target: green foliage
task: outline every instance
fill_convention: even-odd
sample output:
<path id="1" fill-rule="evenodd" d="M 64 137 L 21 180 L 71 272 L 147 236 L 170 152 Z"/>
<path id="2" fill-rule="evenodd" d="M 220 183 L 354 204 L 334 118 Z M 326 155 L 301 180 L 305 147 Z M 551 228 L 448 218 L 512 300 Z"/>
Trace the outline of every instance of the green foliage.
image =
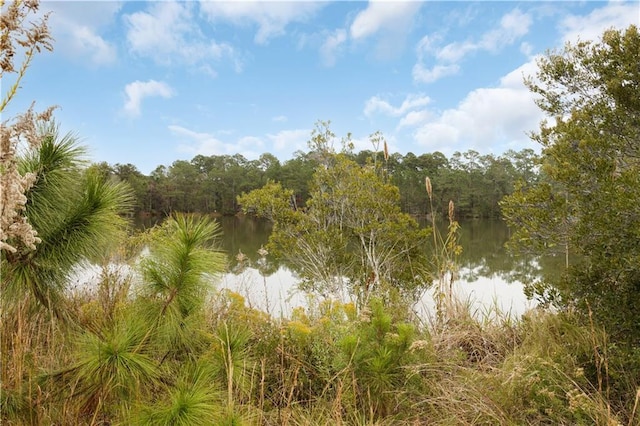
<path id="1" fill-rule="evenodd" d="M 247 194 L 243 194 L 237 199 L 245 212 L 252 214 L 258 217 L 265 218 L 273 222 L 276 226 L 299 220 L 296 215 L 292 201 L 294 196 L 294 192 L 283 188 L 281 184 L 272 181 L 268 181 L 259 191 L 252 191 Z"/>
<path id="2" fill-rule="evenodd" d="M 540 96 L 538 105 L 554 122 L 543 122 L 539 132 L 532 137 L 543 146 L 542 170 L 546 178 L 544 182 L 530 187 L 521 186 L 513 196 L 506 198 L 503 204 L 507 220 L 514 229 L 514 241 L 537 253 L 543 254 L 561 247 L 564 251 L 569 269 L 563 277 L 547 280 L 558 291 L 564 304 L 575 304 L 586 317 L 592 314 L 594 319 L 610 331 L 613 338 L 637 346 L 640 342 L 640 321 L 638 315 L 640 304 L 638 265 L 640 254 L 637 242 L 640 235 L 640 165 L 637 141 L 640 137 L 640 107 L 634 87 L 640 84 L 640 71 L 637 66 L 637 59 L 640 54 L 640 35 L 636 26 L 624 30 L 607 30 L 599 42 L 568 45 L 561 52 L 551 52 L 540 60 L 537 80 L 528 80 L 529 89 Z"/>
<path id="3" fill-rule="evenodd" d="M 327 137 L 332 136 L 331 130 L 319 128 L 312 140 L 323 165 L 316 170 L 310 187 L 311 193 L 304 210 L 296 209 L 291 200 L 292 192 L 283 189 L 279 184 L 270 182 L 264 187 L 238 197 L 244 211 L 266 217 L 275 223 L 270 239 L 270 247 L 272 251 L 284 257 L 289 264 L 293 265 L 305 281 L 303 288 L 326 294 L 338 294 L 346 290 L 357 296 L 361 304 L 366 304 L 371 294 L 376 292 L 390 296 L 395 289 L 408 297 L 414 297 L 418 290 L 428 284 L 423 281 L 425 260 L 423 250 L 427 231 L 421 230 L 416 221 L 400 210 L 398 188 L 387 181 L 381 168 L 372 165 L 360 166 L 343 153 L 332 153 Z"/>
<path id="4" fill-rule="evenodd" d="M 344 372 L 345 377 L 351 376 L 355 378 L 351 382 L 354 402 L 359 412 L 373 412 L 377 416 L 387 416 L 394 405 L 394 391 L 401 388 L 407 379 L 405 360 L 412 342 L 414 334 L 414 329 L 410 324 L 400 323 L 394 323 L 390 314 L 386 312 L 381 300 L 373 298 L 369 308 L 364 310 L 361 316 L 361 322 L 353 334 L 348 334 L 341 339 L 339 344 L 343 352 Z"/>
<path id="5" fill-rule="evenodd" d="M 242 396 L 246 396 L 249 391 L 250 383 L 245 367 L 250 363 L 249 356 L 249 349 L 250 333 L 242 324 L 225 322 L 218 325 L 213 341 L 209 350 L 205 356 L 211 363 L 213 373 L 212 377 L 219 383 L 225 383 L 227 391 L 227 400 L 230 407 L 233 408 L 233 401 Z"/>
<path id="6" fill-rule="evenodd" d="M 142 260 L 140 265 L 143 277 L 142 296 L 139 302 L 141 311 L 147 319 L 155 342 L 170 353 L 180 353 L 186 349 L 195 350 L 200 344 L 198 329 L 195 325 L 200 320 L 205 301 L 212 288 L 212 279 L 225 269 L 225 255 L 215 250 L 216 239 L 219 235 L 219 224 L 204 217 L 179 214 L 171 218 L 152 234 L 149 256 Z"/>
<path id="7" fill-rule="evenodd" d="M 100 174 L 84 170 L 85 163 L 82 159 L 85 150 L 78 146 L 76 137 L 70 134 L 61 137 L 55 124 L 41 126 L 38 131 L 43 142 L 37 151 L 31 151 L 20 160 L 21 173 L 34 172 L 37 180 L 27 193 L 26 216 L 42 240 L 35 251 L 21 250 L 15 253 L 2 253 L 2 268 L 3 272 L 2 289 L 4 303 L 12 303 L 28 293 L 39 304 L 60 314 L 64 311 L 60 304 L 67 276 L 72 268 L 82 259 L 99 260 L 124 234 L 126 222 L 120 215 L 128 210 L 131 204 L 131 192 L 126 185 L 105 180 Z"/>
<path id="8" fill-rule="evenodd" d="M 158 426 L 191 426 L 221 424 L 222 411 L 219 393 L 212 384 L 212 377 L 205 366 L 198 365 L 187 365 L 174 386 L 168 389 L 165 397 L 150 405 L 141 406 L 138 412 L 130 420 L 133 425 Z"/>
<path id="9" fill-rule="evenodd" d="M 81 413 L 87 415 L 101 413 L 108 416 L 115 415 L 119 409 L 126 411 L 129 404 L 146 388 L 159 378 L 158 368 L 143 344 L 147 332 L 146 325 L 134 316 L 129 315 L 113 323 L 108 327 L 96 332 L 87 331 L 80 333 L 75 350 L 75 365 L 49 376 L 55 382 L 62 382 L 69 395 L 81 401 Z"/>
<path id="10" fill-rule="evenodd" d="M 96 165 L 104 175 L 129 184 L 134 190 L 136 200 L 135 211 L 145 215 L 169 215 L 173 212 L 193 212 L 232 215 L 238 213 L 240 207 L 236 201 L 237 195 L 261 188 L 270 180 L 293 192 L 291 201 L 299 208 L 303 208 L 309 198 L 314 173 L 319 164 L 329 165 L 335 135 L 321 123 L 311 136 L 310 152 L 296 152 L 293 158 L 281 163 L 273 154 L 265 153 L 257 160 L 248 160 L 241 155 L 198 155 L 190 161 L 179 160 L 167 166 L 159 166 L 148 176 L 142 175 L 134 166 L 117 164 L 111 166 L 105 163 Z M 500 218 L 498 201 L 513 191 L 514 184 L 519 178 L 529 183 L 538 180 L 537 157 L 533 150 L 509 151 L 500 156 L 482 155 L 475 151 L 457 152 L 449 159 L 440 152 L 417 154 L 388 153 L 386 160 L 380 150 L 385 138 L 379 133 L 371 136 L 376 150 L 364 150 L 355 154 L 348 149 L 351 143 L 348 136 L 342 141 L 345 156 L 362 166 L 369 165 L 380 169 L 388 179 L 400 189 L 400 204 L 402 211 L 414 215 L 426 215 L 429 209 L 423 194 L 423 179 L 426 174 L 438 182 L 438 189 L 434 194 L 434 206 L 437 216 L 446 217 L 449 200 L 455 200 L 460 217 L 477 217 Z"/>

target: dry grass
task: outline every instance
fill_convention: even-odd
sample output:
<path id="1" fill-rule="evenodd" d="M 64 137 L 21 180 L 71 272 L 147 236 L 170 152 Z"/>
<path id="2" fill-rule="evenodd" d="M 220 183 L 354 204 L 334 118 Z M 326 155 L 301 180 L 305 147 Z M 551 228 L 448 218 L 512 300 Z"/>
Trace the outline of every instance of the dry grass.
<path id="1" fill-rule="evenodd" d="M 607 383 L 614 385 L 611 368 L 604 367 L 606 335 L 595 327 L 576 324 L 570 316 L 534 310 L 517 319 L 494 308 L 476 311 L 470 300 L 450 299 L 445 320 L 428 326 L 416 323 L 413 338 L 397 361 L 401 373 L 392 373 L 401 380 L 385 382 L 386 389 L 377 395 L 369 388 L 375 380 L 373 359 L 397 340 L 397 323 L 375 318 L 376 310 L 358 318 L 351 306 L 333 303 L 295 312 L 295 319 L 275 318 L 246 306 L 241 296 L 227 292 L 212 297 L 198 326 L 210 345 L 203 353 L 179 354 L 163 363 L 161 354 L 151 356 L 162 382 L 139 389 L 128 401 L 120 401 L 115 393 L 88 412 L 72 389 L 80 384 L 56 381 L 48 374 L 77 362 L 77 336 L 85 330 L 95 333 L 109 325 L 107 318 L 119 318 L 134 301 L 127 290 L 129 283 L 106 273 L 100 290 L 67 298 L 67 305 L 78 321 L 71 327 L 48 315 L 30 310 L 27 299 L 2 315 L 2 424 L 76 424 L 121 423 L 147 418 L 135 414 L 136 406 L 159 406 L 167 416 L 174 403 L 187 395 L 175 377 L 193 362 L 206 366 L 205 386 L 198 397 L 209 404 L 220 424 L 267 425 L 534 425 L 538 424 L 633 425 L 637 421 L 640 392 L 628 398 L 627 412 L 608 401 Z M 345 352 L 344 343 L 352 339 L 360 350 Z M 386 330 L 382 336 L 372 334 L 376 321 Z M 382 400 L 385 411 L 375 411 Z"/>

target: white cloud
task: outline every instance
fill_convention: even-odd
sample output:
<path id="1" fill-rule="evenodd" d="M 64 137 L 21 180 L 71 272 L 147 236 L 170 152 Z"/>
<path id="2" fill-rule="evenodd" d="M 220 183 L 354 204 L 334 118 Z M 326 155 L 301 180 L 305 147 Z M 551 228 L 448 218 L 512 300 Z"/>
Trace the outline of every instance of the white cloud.
<path id="1" fill-rule="evenodd" d="M 352 40 L 361 42 L 375 36 L 375 46 L 372 52 L 376 59 L 385 61 L 397 58 L 403 51 L 408 35 L 413 28 L 414 20 L 423 2 L 415 1 L 393 0 L 370 0 L 366 8 L 358 13 L 354 19 L 349 29 L 349 33 Z"/>
<path id="2" fill-rule="evenodd" d="M 149 57 L 161 64 L 170 64 L 175 62 L 191 64 L 203 64 L 200 69 L 210 75 L 216 74 L 212 67 L 206 62 L 211 61 L 218 61 L 224 57 L 230 58 L 236 65 L 237 70 L 240 65 L 233 47 L 226 43 L 219 43 L 204 36 L 195 22 L 194 4 L 187 2 L 163 1 L 152 3 L 146 11 L 139 11 L 124 17 L 127 28 L 127 41 L 131 52 L 145 57 Z"/>
<path id="3" fill-rule="evenodd" d="M 488 32 L 483 35 L 478 44 L 478 48 L 493 52 L 496 52 L 505 46 L 510 45 L 529 32 L 530 27 L 532 23 L 532 19 L 530 15 L 517 9 L 514 10 L 504 15 L 501 19 L 499 27 Z"/>
<path id="4" fill-rule="evenodd" d="M 125 16 L 125 21 L 128 27 L 127 38 L 131 51 L 144 56 L 152 55 L 159 59 L 167 60 L 166 56 L 176 53 L 184 40 L 182 36 L 190 32 L 189 22 L 192 17 L 192 7 L 187 3 L 170 2 L 160 2 L 152 4 L 147 11 L 141 11 Z"/>
<path id="5" fill-rule="evenodd" d="M 531 55 L 533 51 L 533 47 L 530 43 L 526 42 L 522 42 L 520 46 L 520 52 L 527 56 L 531 56 Z"/>
<path id="6" fill-rule="evenodd" d="M 477 40 L 469 39 L 462 42 L 456 41 L 439 48 L 437 44 L 442 38 L 438 35 L 426 36 L 417 44 L 417 51 L 418 61 L 414 67 L 412 73 L 415 82 L 432 83 L 448 75 L 456 74 L 460 69 L 459 63 L 469 54 L 479 51 L 487 51 L 495 53 L 507 46 L 512 44 L 528 33 L 532 22 L 531 15 L 515 9 L 502 16 L 499 26 L 486 32 Z M 435 58 L 435 64 L 430 68 L 425 65 L 426 60 L 431 57 Z"/>
<path id="7" fill-rule="evenodd" d="M 335 65 L 337 53 L 339 52 L 341 46 L 345 43 L 347 39 L 347 35 L 346 30 L 342 29 L 338 29 L 329 35 L 328 35 L 320 49 L 321 56 L 326 67 Z"/>
<path id="8" fill-rule="evenodd" d="M 536 144 L 529 139 L 527 132 L 537 130 L 543 114 L 534 103 L 535 96 L 523 85 L 523 76 L 535 76 L 537 68 L 535 56 L 526 63 L 501 78 L 497 87 L 476 89 L 470 92 L 457 106 L 426 118 L 414 133 L 415 141 L 431 150 L 439 150 L 449 155 L 457 150 L 476 149 L 480 151 L 490 150 L 500 152 L 507 149 L 536 148 Z M 611 27 L 621 29 L 637 22 L 639 10 L 636 3 L 611 2 L 605 6 L 594 10 L 586 16 L 568 15 L 559 24 L 562 41 L 599 40 L 603 31 Z M 434 38 L 424 38 L 420 45 L 421 52 L 440 53 L 442 58 L 459 60 L 475 49 L 491 51 L 516 42 L 523 35 L 527 33 L 530 19 L 516 13 L 503 16 L 499 30 L 501 34 L 487 33 L 476 42 L 471 41 L 455 45 L 451 44 L 440 50 L 434 48 Z M 532 53 L 532 46 L 523 41 L 520 46 L 520 51 L 528 56 Z M 410 121 L 408 114 L 401 120 L 401 124 L 418 121 L 417 112 Z M 464 53 L 456 56 L 455 51 Z"/>
<path id="9" fill-rule="evenodd" d="M 373 35 L 382 30 L 390 30 L 394 31 L 403 30 L 408 30 L 413 19 L 418 10 L 421 6 L 421 2 L 410 1 L 370 0 L 366 9 L 358 13 L 350 28 L 350 34 L 353 39 L 362 39 Z"/>
<path id="10" fill-rule="evenodd" d="M 255 148 L 260 148 L 264 147 L 264 142 L 261 138 L 253 136 L 246 136 L 239 138 L 236 144 L 236 145 L 242 148 L 248 148 L 246 147 Z"/>
<path id="11" fill-rule="evenodd" d="M 183 151 L 188 151 L 196 154 L 209 155 L 219 154 L 226 150 L 224 148 L 224 143 L 212 135 L 207 133 L 199 133 L 181 126 L 175 125 L 169 125 L 168 128 L 171 133 L 175 135 L 184 137 L 190 140 L 191 144 L 184 144 L 180 145 Z M 194 141 L 196 145 L 192 145 Z"/>
<path id="12" fill-rule="evenodd" d="M 288 120 L 287 116 L 283 115 L 278 115 L 280 116 L 274 116 L 272 119 L 273 122 L 285 122 Z"/>
<path id="13" fill-rule="evenodd" d="M 512 44 L 518 39 L 527 34 L 532 23 L 532 19 L 530 15 L 522 12 L 517 8 L 502 17 L 499 26 L 483 34 L 478 41 L 469 40 L 462 42 L 457 42 L 451 43 L 438 50 L 435 55 L 438 60 L 447 62 L 454 63 L 459 61 L 469 54 L 479 50 L 483 50 L 495 53 L 506 46 Z"/>
<path id="14" fill-rule="evenodd" d="M 442 41 L 443 37 L 440 33 L 436 33 L 434 34 L 429 34 L 424 36 L 417 44 L 416 49 L 418 56 L 421 57 L 426 54 L 436 51 L 436 45 Z"/>
<path id="15" fill-rule="evenodd" d="M 414 127 L 421 124 L 426 122 L 432 115 L 431 111 L 425 110 L 418 110 L 416 111 L 412 111 L 406 114 L 400 121 L 398 125 L 398 129 L 406 127 Z"/>
<path id="16" fill-rule="evenodd" d="M 71 43 L 76 52 L 83 52 L 91 57 L 92 63 L 99 65 L 110 64 L 116 61 L 117 55 L 115 47 L 110 43 L 106 41 L 100 36 L 96 34 L 93 30 L 85 26 L 76 26 L 70 29 L 73 37 Z"/>
<path id="17" fill-rule="evenodd" d="M 255 43 L 266 44 L 271 38 L 285 34 L 286 26 L 293 22 L 304 22 L 315 14 L 324 5 L 323 3 L 302 1 L 295 2 L 291 1 L 285 2 L 247 1 L 224 2 L 214 1 L 201 1 L 200 6 L 201 10 L 211 21 L 226 20 L 236 23 L 250 23 L 258 25 L 258 30 L 255 36 Z"/>
<path id="18" fill-rule="evenodd" d="M 595 40 L 599 39 L 604 31 L 613 27 L 617 29 L 623 29 L 633 24 L 637 25 L 640 20 L 640 10 L 637 1 L 625 2 L 612 1 L 602 8 L 595 9 L 586 16 L 569 15 L 560 22 L 560 29 L 563 34 L 563 41 L 575 42 L 579 39 L 584 41 L 589 40 Z"/>
<path id="19" fill-rule="evenodd" d="M 273 144 L 274 151 L 284 151 L 293 152 L 297 150 L 302 150 L 306 149 L 306 144 L 310 137 L 311 131 L 310 129 L 296 129 L 292 130 L 283 130 L 275 134 L 268 134 L 267 137 Z"/>
<path id="20" fill-rule="evenodd" d="M 90 7 L 83 6 L 75 2 L 48 2 L 45 7 L 52 12 L 49 23 L 55 42 L 56 51 L 62 51 L 65 55 L 80 57 L 89 57 L 92 64 L 97 65 L 106 65 L 114 63 L 117 58 L 117 50 L 114 44 L 106 40 L 100 33 L 104 28 L 113 23 L 117 14 L 121 8 L 122 4 L 118 2 L 101 2 L 94 4 Z"/>
<path id="21" fill-rule="evenodd" d="M 477 49 L 478 49 L 478 45 L 470 41 L 464 42 L 454 42 L 446 45 L 435 52 L 435 56 L 438 61 L 455 63 L 459 61 L 465 56 L 469 53 Z"/>
<path id="22" fill-rule="evenodd" d="M 168 130 L 179 139 L 178 149 L 191 155 L 231 155 L 239 153 L 248 159 L 257 159 L 263 152 L 275 152 L 282 156 L 290 155 L 298 150 L 305 150 L 307 141 L 311 132 L 311 129 L 303 129 L 283 130 L 275 134 L 268 134 L 264 137 L 250 136 L 239 137 L 233 142 L 225 142 L 211 133 L 197 132 L 178 125 L 169 125 Z M 225 131 L 226 136 L 230 135 Z"/>
<path id="23" fill-rule="evenodd" d="M 422 63 L 418 63 L 413 67 L 412 74 L 414 81 L 425 83 L 432 83 L 446 76 L 455 74 L 459 72 L 460 68 L 458 64 L 442 65 L 435 65 L 431 68 L 426 68 Z"/>
<path id="24" fill-rule="evenodd" d="M 249 160 L 258 158 L 261 153 L 253 148 L 262 148 L 263 142 L 261 138 L 250 136 L 243 137 L 232 143 L 228 143 L 219 139 L 212 134 L 199 132 L 177 125 L 169 125 L 168 128 L 173 135 L 179 138 L 178 150 L 193 156 L 198 155 L 203 155 L 207 156 L 214 155 L 231 155 L 240 154 Z"/>
<path id="25" fill-rule="evenodd" d="M 535 74 L 536 65 L 534 59 L 501 78 L 498 88 L 480 88 L 472 91 L 454 108 L 443 111 L 419 127 L 414 133 L 414 137 L 417 142 L 431 150 L 437 150 L 450 154 L 457 150 L 476 149 L 480 151 L 494 150 L 500 152 L 511 148 L 516 149 L 535 146 L 528 137 L 527 132 L 537 129 L 539 123 L 542 118 L 542 114 L 533 101 L 534 97 L 522 82 L 522 76 Z"/>
<path id="26" fill-rule="evenodd" d="M 425 106 L 431 102 L 430 98 L 428 96 L 421 94 L 409 94 L 399 107 L 395 107 L 385 100 L 378 96 L 374 96 L 367 100 L 365 104 L 364 113 L 367 117 L 371 117 L 374 113 L 382 113 L 386 115 L 398 117 L 413 109 Z"/>
<path id="27" fill-rule="evenodd" d="M 136 81 L 126 85 L 125 92 L 127 98 L 124 107 L 124 111 L 131 116 L 139 116 L 141 112 L 141 103 L 144 98 L 151 97 L 171 98 L 174 94 L 173 89 L 165 83 L 152 80 L 144 82 L 142 81 Z"/>

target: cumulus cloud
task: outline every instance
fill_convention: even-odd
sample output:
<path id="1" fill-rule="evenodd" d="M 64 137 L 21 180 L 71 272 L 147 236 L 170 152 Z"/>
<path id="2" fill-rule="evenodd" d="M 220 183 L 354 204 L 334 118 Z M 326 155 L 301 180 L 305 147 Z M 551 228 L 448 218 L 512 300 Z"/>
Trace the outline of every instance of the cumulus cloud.
<path id="1" fill-rule="evenodd" d="M 342 29 L 337 29 L 332 33 L 327 36 L 323 44 L 320 49 L 320 53 L 325 66 L 333 66 L 336 61 L 336 57 L 342 45 L 346 42 L 347 38 L 347 34 L 346 30 Z"/>
<path id="2" fill-rule="evenodd" d="M 514 10 L 504 15 L 501 19 L 499 27 L 492 30 L 484 34 L 479 41 L 476 48 L 486 50 L 491 52 L 495 52 L 508 45 L 510 45 L 528 33 L 532 22 L 532 18 L 528 13 L 524 13 L 518 9 Z"/>
<path id="3" fill-rule="evenodd" d="M 461 68 L 456 64 L 442 65 L 436 65 L 431 68 L 426 67 L 425 65 L 419 62 L 412 68 L 412 76 L 415 81 L 425 83 L 432 83 L 446 76 L 457 74 Z"/>
<path id="4" fill-rule="evenodd" d="M 416 13 L 421 6 L 421 2 L 407 1 L 370 0 L 366 9 L 358 13 L 350 27 L 350 34 L 353 39 L 362 39 L 373 35 L 382 30 L 389 30 L 396 31 L 402 29 L 408 29 Z"/>
<path id="5" fill-rule="evenodd" d="M 623 29 L 633 24 L 638 25 L 640 12 L 639 11 L 637 2 L 610 2 L 605 6 L 594 10 L 586 16 L 572 15 L 566 16 L 560 23 L 560 29 L 563 34 L 563 42 L 575 42 L 579 39 L 584 41 L 589 40 L 595 40 L 599 39 L 604 31 L 611 28 Z"/>
<path id="6" fill-rule="evenodd" d="M 286 157 L 299 150 L 305 150 L 307 141 L 311 132 L 311 129 L 297 129 L 283 130 L 274 134 L 268 134 L 264 137 L 256 136 L 243 136 L 231 141 L 225 141 L 215 135 L 222 132 L 212 133 L 197 132 L 179 125 L 169 125 L 168 130 L 180 140 L 179 150 L 194 155 L 231 155 L 239 153 L 248 159 L 257 159 L 263 152 L 271 152 L 276 153 L 281 157 Z M 223 136 L 228 139 L 229 134 Z"/>
<path id="7" fill-rule="evenodd" d="M 286 151 L 290 153 L 299 150 L 303 150 L 306 148 L 306 144 L 309 139 L 311 133 L 311 129 L 295 129 L 291 130 L 283 130 L 275 134 L 268 134 L 267 137 L 273 144 L 274 151 Z"/>
<path id="8" fill-rule="evenodd" d="M 255 36 L 255 43 L 266 44 L 270 39 L 284 34 L 287 26 L 293 22 L 304 22 L 315 14 L 324 5 L 323 3 L 302 1 L 294 2 L 239 1 L 234 2 L 202 1 L 200 5 L 201 10 L 212 22 L 222 20 L 240 24 L 248 23 L 258 25 L 258 30 Z"/>
<path id="9" fill-rule="evenodd" d="M 191 130 L 181 126 L 171 125 L 167 127 L 171 133 L 183 139 L 179 146 L 181 151 L 188 152 L 197 155 L 218 155 L 226 153 L 226 148 L 225 143 L 208 133 L 202 133 Z"/>
<path id="10" fill-rule="evenodd" d="M 529 139 L 526 133 L 536 130 L 543 115 L 534 102 L 534 95 L 523 85 L 523 76 L 535 76 L 537 70 L 536 57 L 532 57 L 528 62 L 502 77 L 496 87 L 479 88 L 472 91 L 455 107 L 438 113 L 421 110 L 403 117 L 399 128 L 408 123 L 420 123 L 414 133 L 415 141 L 430 150 L 437 150 L 450 154 L 457 150 L 476 149 L 486 152 L 488 143 L 493 151 L 501 152 L 507 149 L 536 148 L 536 144 Z M 561 41 L 598 40 L 603 31 L 611 27 L 621 29 L 637 22 L 638 11 L 637 4 L 612 2 L 583 16 L 569 15 L 560 21 L 559 27 Z M 431 36 L 423 39 L 419 47 L 424 52 L 430 52 L 444 60 L 461 60 L 467 53 L 477 50 L 493 51 L 515 42 L 527 32 L 531 20 L 519 11 L 504 16 L 498 29 L 483 36 L 476 41 L 448 45 L 440 49 L 436 48 L 439 38 Z M 519 49 L 529 57 L 532 52 L 532 46 L 523 41 Z"/>
<path id="11" fill-rule="evenodd" d="M 121 8 L 121 2 L 100 2 L 87 7 L 74 2 L 52 2 L 47 4 L 47 8 L 52 12 L 49 23 L 55 42 L 56 51 L 60 51 L 66 55 L 85 58 L 89 58 L 91 65 L 106 65 L 114 63 L 117 59 L 117 50 L 115 45 L 100 34 L 106 28 L 113 23 L 117 14 Z"/>
<path id="12" fill-rule="evenodd" d="M 449 75 L 456 74 L 460 69 L 459 63 L 468 55 L 478 51 L 485 51 L 496 53 L 505 47 L 514 43 L 528 33 L 532 22 L 531 15 L 515 9 L 502 16 L 498 26 L 486 32 L 480 38 L 453 42 L 441 47 L 437 47 L 441 38 L 436 35 L 426 36 L 418 43 L 417 50 L 418 61 L 413 68 L 412 73 L 414 81 L 424 83 L 431 83 Z M 424 64 L 432 59 L 435 63 L 430 67 Z"/>
<path id="13" fill-rule="evenodd" d="M 141 104 L 143 99 L 149 97 L 155 97 L 170 98 L 174 95 L 174 91 L 170 86 L 163 82 L 159 82 L 154 80 L 149 80 L 145 82 L 141 81 L 136 81 L 126 85 L 125 89 L 126 101 L 124 107 L 125 112 L 132 117 L 139 116 L 141 112 Z"/>
<path id="14" fill-rule="evenodd" d="M 150 4 L 147 10 L 135 12 L 124 17 L 127 30 L 127 41 L 131 52 L 140 56 L 148 57 L 159 63 L 167 65 L 177 62 L 191 65 L 200 64 L 200 69 L 211 75 L 216 73 L 207 62 L 212 61 L 220 61 L 224 56 L 234 62 L 237 70 L 242 66 L 232 46 L 226 43 L 220 43 L 206 37 L 202 34 L 196 20 L 194 3 L 186 2 L 164 1 Z"/>
<path id="15" fill-rule="evenodd" d="M 398 129 L 406 127 L 414 127 L 421 124 L 426 122 L 432 115 L 431 111 L 425 110 L 419 110 L 417 111 L 412 111 L 406 114 L 400 121 L 398 125 Z"/>
<path id="16" fill-rule="evenodd" d="M 74 26 L 69 29 L 72 36 L 70 43 L 77 52 L 82 52 L 90 57 L 92 63 L 98 65 L 112 64 L 116 61 L 117 55 L 115 46 L 107 41 L 97 34 L 91 28 L 84 26 Z"/>
<path id="17" fill-rule="evenodd" d="M 480 88 L 472 91 L 454 108 L 445 110 L 417 128 L 414 134 L 415 140 L 423 146 L 449 154 L 455 151 L 469 148 L 486 151 L 487 144 L 491 144 L 491 148 L 498 151 L 526 146 L 533 146 L 527 135 L 528 131 L 535 130 L 543 115 L 534 103 L 532 95 L 523 83 L 523 75 L 533 75 L 536 69 L 535 61 L 531 61 L 502 77 L 496 88 Z"/>
<path id="18" fill-rule="evenodd" d="M 374 54 L 378 60 L 388 60 L 398 56 L 402 51 L 409 33 L 413 27 L 414 20 L 423 2 L 407 1 L 370 0 L 366 8 L 358 13 L 350 25 L 349 34 L 354 41 L 362 41 L 376 36 Z"/>
<path id="19" fill-rule="evenodd" d="M 369 117 L 376 113 L 381 113 L 387 115 L 396 117 L 404 114 L 411 110 L 428 105 L 431 101 L 429 97 L 423 94 L 410 94 L 405 99 L 400 106 L 396 107 L 392 106 L 389 102 L 383 99 L 379 96 L 373 96 L 365 102 L 364 114 Z"/>
<path id="20" fill-rule="evenodd" d="M 189 154 L 193 156 L 198 155 L 203 155 L 207 156 L 214 155 L 231 155 L 240 154 L 249 159 L 257 159 L 264 144 L 262 139 L 258 137 L 248 136 L 242 137 L 231 143 L 222 141 L 213 134 L 203 132 L 199 132 L 177 125 L 169 125 L 168 130 L 179 139 L 178 150 Z"/>

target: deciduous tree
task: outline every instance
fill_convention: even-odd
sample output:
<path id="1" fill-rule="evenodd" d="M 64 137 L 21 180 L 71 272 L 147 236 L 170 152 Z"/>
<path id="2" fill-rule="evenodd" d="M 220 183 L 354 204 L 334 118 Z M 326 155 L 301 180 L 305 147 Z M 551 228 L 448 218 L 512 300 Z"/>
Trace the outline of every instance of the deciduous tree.
<path id="1" fill-rule="evenodd" d="M 613 337 L 636 345 L 640 344 L 640 230 L 640 71 L 637 61 L 640 56 L 640 35 L 635 25 L 623 30 L 607 30 L 599 41 L 569 44 L 561 51 L 549 53 L 538 62 L 539 70 L 535 78 L 528 79 L 527 83 L 532 92 L 539 95 L 538 105 L 549 117 L 532 137 L 542 145 L 542 169 L 545 180 L 529 187 L 521 185 L 503 204 L 506 218 L 514 230 L 514 242 L 543 254 L 558 244 L 568 256 L 569 269 L 563 278 L 550 280 L 551 288 L 559 291 L 565 304 L 575 305 L 607 328 Z"/>
<path id="2" fill-rule="evenodd" d="M 385 179 L 381 164 L 360 166 L 345 154 L 334 152 L 327 138 L 333 135 L 322 122 L 313 139 L 314 149 L 321 162 L 314 175 L 305 211 L 295 209 L 291 192 L 274 183 L 241 196 L 239 202 L 245 211 L 252 211 L 273 220 L 275 225 L 270 241 L 273 248 L 295 266 L 305 280 L 306 288 L 326 294 L 339 294 L 346 291 L 354 295 L 364 305 L 373 293 L 389 295 L 399 290 L 403 295 L 415 295 L 414 291 L 427 285 L 424 256 L 426 231 L 420 229 L 416 221 L 401 211 L 399 189 Z"/>

